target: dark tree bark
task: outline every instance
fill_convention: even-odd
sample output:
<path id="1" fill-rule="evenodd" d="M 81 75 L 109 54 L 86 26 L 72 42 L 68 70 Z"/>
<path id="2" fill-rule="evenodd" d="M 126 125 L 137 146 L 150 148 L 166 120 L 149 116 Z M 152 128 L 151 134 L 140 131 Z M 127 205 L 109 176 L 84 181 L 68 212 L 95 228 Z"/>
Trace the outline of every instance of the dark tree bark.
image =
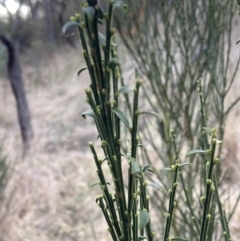
<path id="1" fill-rule="evenodd" d="M 17 107 L 18 121 L 20 126 L 22 139 L 24 145 L 24 149 L 28 148 L 30 141 L 33 137 L 33 133 L 30 114 L 26 97 L 24 88 L 24 84 L 22 78 L 20 62 L 19 60 L 17 51 L 14 44 L 11 39 L 10 39 L 0 31 L 0 40 L 6 47 L 8 51 L 8 61 L 7 65 L 8 69 L 8 74 L 10 81 L 13 93 L 16 100 Z"/>
<path id="2" fill-rule="evenodd" d="M 46 19 L 47 32 L 48 38 L 49 41 L 52 46 L 55 47 L 56 43 L 54 29 L 54 25 L 52 17 L 53 13 L 52 15 L 54 8 L 53 10 L 52 1 L 50 0 L 44 0 L 45 15 Z"/>

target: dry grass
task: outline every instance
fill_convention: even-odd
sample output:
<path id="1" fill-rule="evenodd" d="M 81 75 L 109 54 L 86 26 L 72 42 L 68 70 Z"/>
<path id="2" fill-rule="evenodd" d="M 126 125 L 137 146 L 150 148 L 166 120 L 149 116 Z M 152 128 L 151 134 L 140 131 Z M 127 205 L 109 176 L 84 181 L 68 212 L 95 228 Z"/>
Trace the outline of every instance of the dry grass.
<path id="1" fill-rule="evenodd" d="M 90 189 L 90 185 L 96 181 L 95 168 L 90 152 L 87 145 L 88 141 L 96 142 L 96 132 L 93 123 L 90 119 L 82 120 L 81 113 L 88 108 L 84 100 L 85 96 L 84 91 L 88 84 L 88 77 L 87 72 L 83 72 L 80 78 L 76 76 L 77 71 L 81 65 L 81 58 L 72 49 L 64 49 L 48 58 L 38 65 L 38 71 L 29 65 L 24 66 L 24 76 L 28 98 L 32 115 L 32 119 L 35 136 L 31 149 L 25 158 L 21 159 L 21 140 L 16 115 L 15 103 L 8 82 L 4 78 L 0 82 L 0 94 L 1 98 L 0 113 L 0 137 L 4 146 L 4 150 L 8 157 L 8 162 L 14 162 L 13 172 L 5 193 L 5 197 L 0 206 L 1 215 L 0 234 L 3 241 L 53 241 L 95 240 L 95 234 L 98 241 L 105 240 L 110 240 L 100 210 L 94 201 L 99 192 L 98 186 Z M 236 170 L 240 162 L 240 126 L 236 121 L 239 117 L 240 106 L 237 106 L 228 119 L 226 127 L 224 165 L 230 168 L 234 174 L 230 174 L 229 184 L 234 185 L 239 184 L 238 174 Z M 236 221 L 240 220 L 240 212 L 238 208 L 232 225 L 237 235 Z M 236 83 L 235 90 L 239 89 L 240 83 Z M 236 95 L 235 91 L 231 94 Z"/>
<path id="2" fill-rule="evenodd" d="M 80 60 L 78 56 L 73 57 L 75 52 L 67 50 L 55 55 L 49 60 L 50 66 L 41 66 L 42 79 L 41 83 L 33 83 L 28 76 L 34 74 L 34 70 L 29 66 L 25 66 L 24 77 L 30 106 L 35 137 L 30 151 L 24 159 L 21 158 L 21 139 L 17 121 L 15 103 L 9 85 L 5 79 L 1 81 L 1 92 L 0 118 L 1 122 L 0 131 L 6 153 L 9 161 L 15 160 L 14 172 L 7 188 L 4 203 L 2 203 L 2 212 L 7 214 L 1 225 L 1 235 L 4 241 L 41 240 L 93 240 L 93 235 L 89 223 L 97 219 L 102 225 L 95 225 L 95 230 L 98 234 L 99 240 L 105 240 L 105 226 L 100 216 L 98 207 L 92 202 L 97 194 L 96 189 L 90 190 L 91 182 L 96 180 L 93 162 L 87 145 L 88 141 L 95 141 L 96 137 L 95 129 L 91 120 L 84 121 L 81 116 L 82 112 L 88 108 L 84 101 L 84 90 L 88 84 L 87 72 L 83 73 L 80 78 L 76 76 Z"/>

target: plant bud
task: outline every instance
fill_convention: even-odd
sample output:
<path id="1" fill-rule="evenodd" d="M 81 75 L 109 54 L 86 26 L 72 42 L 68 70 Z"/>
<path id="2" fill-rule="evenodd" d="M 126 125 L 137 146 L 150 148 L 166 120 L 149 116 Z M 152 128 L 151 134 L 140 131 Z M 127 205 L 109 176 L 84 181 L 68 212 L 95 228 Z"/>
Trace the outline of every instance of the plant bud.
<path id="1" fill-rule="evenodd" d="M 104 139 L 101 144 L 102 149 L 103 148 L 108 146 L 108 144 Z"/>
<path id="2" fill-rule="evenodd" d="M 113 56 L 115 57 L 119 56 L 118 55 L 117 51 L 113 51 Z"/>
<path id="3" fill-rule="evenodd" d="M 116 73 L 115 77 L 117 78 L 117 79 L 121 77 L 120 73 Z"/>
<path id="4" fill-rule="evenodd" d="M 141 191 L 139 189 L 136 193 L 137 195 L 141 195 Z"/>
<path id="5" fill-rule="evenodd" d="M 85 50 L 83 50 L 82 53 L 85 59 L 86 57 L 87 59 L 87 51 Z"/>
<path id="6" fill-rule="evenodd" d="M 120 147 L 122 144 L 122 140 L 120 138 L 117 142 Z"/>
<path id="7" fill-rule="evenodd" d="M 211 156 L 211 150 L 209 148 L 207 151 L 206 149 L 206 154 L 209 156 Z"/>
<path id="8" fill-rule="evenodd" d="M 91 94 L 92 92 L 93 91 L 89 88 L 85 89 L 85 91 L 86 94 Z"/>
<path id="9" fill-rule="evenodd" d="M 151 237 L 153 237 L 154 238 L 156 234 L 155 232 L 151 232 Z"/>
<path id="10" fill-rule="evenodd" d="M 142 79 L 138 79 L 137 82 L 139 85 L 139 86 L 143 85 L 143 80 Z"/>
<path id="11" fill-rule="evenodd" d="M 172 185 L 175 187 L 179 186 L 178 185 L 178 183 L 176 182 Z"/>
<path id="12" fill-rule="evenodd" d="M 86 26 L 85 22 L 81 22 L 80 25 L 80 26 L 82 29 L 86 28 Z"/>
<path id="13" fill-rule="evenodd" d="M 211 219 L 211 215 L 209 214 L 208 213 L 206 217 L 209 221 Z"/>
<path id="14" fill-rule="evenodd" d="M 218 158 L 214 158 L 214 164 L 217 164 L 218 163 L 220 159 Z"/>
<path id="15" fill-rule="evenodd" d="M 207 179 L 206 182 L 207 185 L 211 185 L 212 184 L 212 180 L 211 179 Z"/>
<path id="16" fill-rule="evenodd" d="M 97 106 L 96 112 L 99 116 L 101 113 L 101 107 L 99 106 Z"/>
<path id="17" fill-rule="evenodd" d="M 75 17 L 78 18 L 82 17 L 81 16 L 81 14 L 79 13 L 75 13 Z"/>
<path id="18" fill-rule="evenodd" d="M 137 110 L 135 113 L 135 115 L 139 115 L 143 112 L 141 110 Z"/>
<path id="19" fill-rule="evenodd" d="M 115 33 L 116 31 L 113 27 L 110 31 L 111 36 L 113 36 Z"/>
<path id="20" fill-rule="evenodd" d="M 91 142 L 88 143 L 90 147 L 93 147 L 93 143 Z"/>

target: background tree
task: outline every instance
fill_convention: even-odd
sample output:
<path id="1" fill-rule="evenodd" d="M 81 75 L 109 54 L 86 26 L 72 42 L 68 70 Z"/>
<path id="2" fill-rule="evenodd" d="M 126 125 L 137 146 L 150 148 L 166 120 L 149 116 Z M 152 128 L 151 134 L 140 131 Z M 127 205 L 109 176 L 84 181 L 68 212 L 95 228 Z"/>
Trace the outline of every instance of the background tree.
<path id="1" fill-rule="evenodd" d="M 28 148 L 30 141 L 33 137 L 33 131 L 31 123 L 30 111 L 29 110 L 25 92 L 24 87 L 24 83 L 22 78 L 21 69 L 20 63 L 18 55 L 17 50 L 12 40 L 8 38 L 5 34 L 0 31 L 0 39 L 7 49 L 8 53 L 8 62 L 7 66 L 8 70 L 8 74 L 10 81 L 13 93 L 16 100 L 18 117 L 18 121 L 20 126 L 22 139 L 23 141 L 25 151 Z"/>

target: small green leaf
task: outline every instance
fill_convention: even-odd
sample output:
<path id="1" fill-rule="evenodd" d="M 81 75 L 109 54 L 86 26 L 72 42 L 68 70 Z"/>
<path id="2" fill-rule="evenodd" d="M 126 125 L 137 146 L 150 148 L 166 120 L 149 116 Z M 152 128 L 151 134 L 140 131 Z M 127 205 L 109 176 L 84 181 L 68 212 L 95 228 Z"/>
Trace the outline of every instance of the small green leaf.
<path id="1" fill-rule="evenodd" d="M 190 241 L 188 239 L 179 237 L 174 237 L 176 238 L 171 238 L 171 241 Z"/>
<path id="2" fill-rule="evenodd" d="M 71 27 L 76 26 L 80 26 L 80 24 L 79 23 L 74 21 L 70 21 L 70 22 L 65 23 L 63 27 L 62 28 L 62 33 L 65 34 L 67 30 Z"/>
<path id="3" fill-rule="evenodd" d="M 116 68 L 115 67 L 120 65 L 119 61 L 117 60 L 119 59 L 113 58 L 112 58 L 109 63 L 109 65 L 108 65 L 110 69 Z"/>
<path id="4" fill-rule="evenodd" d="M 154 170 L 152 165 L 148 165 L 143 168 L 143 173 L 146 173 L 148 171 L 153 173 L 156 174 L 155 170 Z"/>
<path id="5" fill-rule="evenodd" d="M 120 109 L 113 107 L 112 110 L 112 112 L 118 116 L 118 117 L 123 123 L 128 129 L 129 127 L 129 122 L 126 116 L 125 115 Z"/>
<path id="6" fill-rule="evenodd" d="M 183 163 L 179 166 L 182 166 L 180 167 L 188 165 L 192 166 L 192 164 L 190 163 Z"/>
<path id="7" fill-rule="evenodd" d="M 102 185 L 100 184 L 102 183 L 98 182 L 91 185 L 91 187 L 93 187 L 97 185 Z M 110 182 L 106 182 L 106 184 L 111 185 Z"/>
<path id="8" fill-rule="evenodd" d="M 105 157 L 102 162 L 103 162 L 109 158 L 107 157 Z"/>
<path id="9" fill-rule="evenodd" d="M 98 18 L 98 20 L 97 20 L 99 24 L 103 25 L 103 21 L 102 20 Z"/>
<path id="10" fill-rule="evenodd" d="M 172 171 L 172 169 L 168 167 L 165 167 L 161 169 L 160 172 L 167 171 Z"/>
<path id="11" fill-rule="evenodd" d="M 119 96 L 117 95 L 124 93 L 122 94 L 126 94 L 133 91 L 133 88 L 126 86 L 122 86 L 115 94 L 115 96 Z"/>
<path id="12" fill-rule="evenodd" d="M 85 120 L 87 115 L 88 116 L 89 116 L 94 118 L 95 116 L 93 110 L 92 109 L 87 111 L 86 111 L 82 113 L 82 116 Z"/>
<path id="13" fill-rule="evenodd" d="M 100 182 L 98 182 L 91 185 L 91 187 L 93 187 L 97 185 L 100 185 Z"/>
<path id="14" fill-rule="evenodd" d="M 79 76 L 81 73 L 82 72 L 87 69 L 87 67 L 83 67 L 85 68 L 80 69 L 77 74 Z"/>
<path id="15" fill-rule="evenodd" d="M 149 114 L 155 116 L 160 122 L 161 120 L 161 119 L 159 115 L 155 112 L 149 111 L 143 111 L 139 114 Z"/>
<path id="16" fill-rule="evenodd" d="M 140 230 L 141 230 L 146 226 L 150 219 L 150 216 L 148 212 L 143 210 L 140 210 L 139 215 L 139 226 L 138 226 Z"/>
<path id="17" fill-rule="evenodd" d="M 103 34 L 99 32 L 98 35 L 99 41 L 102 46 L 106 46 L 106 38 Z"/>
<path id="18" fill-rule="evenodd" d="M 83 8 L 83 11 L 87 16 L 90 21 L 92 21 L 94 17 L 95 13 L 95 9 L 92 7 L 91 6 Z"/>
<path id="19" fill-rule="evenodd" d="M 145 147 L 141 144 L 138 144 L 137 147 L 143 148 Z"/>
<path id="20" fill-rule="evenodd" d="M 104 19 L 104 13 L 101 7 L 99 5 L 98 8 L 98 21 L 99 19 L 102 20 Z M 102 24 L 102 23 L 101 22 L 101 24 Z"/>
<path id="21" fill-rule="evenodd" d="M 147 238 L 144 236 L 138 236 L 138 240 L 143 240 Z"/>
<path id="22" fill-rule="evenodd" d="M 148 184 L 146 185 L 151 186 L 156 188 L 162 192 L 163 191 L 163 187 L 159 184 L 154 182 L 148 182 Z"/>
<path id="23" fill-rule="evenodd" d="M 191 155 L 198 154 L 204 154 L 207 152 L 204 150 L 192 150 L 188 152 L 186 156 L 187 157 Z"/>
<path id="24" fill-rule="evenodd" d="M 142 172 L 142 170 L 139 164 L 135 161 L 134 160 L 132 157 L 131 162 L 131 174 L 140 173 Z"/>

